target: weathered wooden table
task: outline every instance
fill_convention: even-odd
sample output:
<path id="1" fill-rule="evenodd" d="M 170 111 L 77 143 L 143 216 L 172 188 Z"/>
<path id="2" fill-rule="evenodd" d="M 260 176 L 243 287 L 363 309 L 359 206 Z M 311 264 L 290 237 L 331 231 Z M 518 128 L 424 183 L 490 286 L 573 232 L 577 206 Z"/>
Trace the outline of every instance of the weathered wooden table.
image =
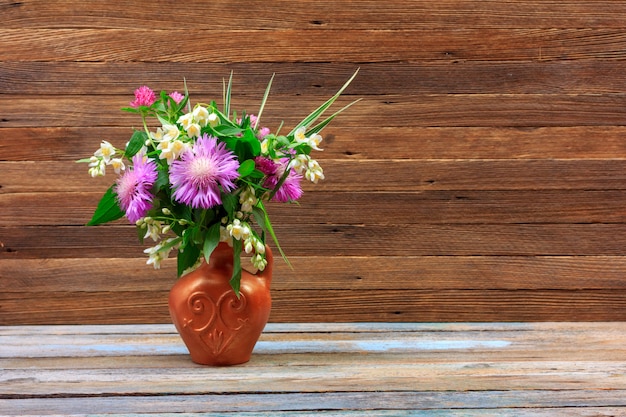
<path id="1" fill-rule="evenodd" d="M 58 326 L 0 327 L 0 415 L 183 415 L 318 416 L 418 416 L 435 415 L 460 416 L 626 416 L 626 322 L 608 323 L 476 323 L 468 324 L 362 323 L 268 324 L 250 363 L 234 367 L 218 368 L 200 366 L 191 362 L 172 325 Z"/>

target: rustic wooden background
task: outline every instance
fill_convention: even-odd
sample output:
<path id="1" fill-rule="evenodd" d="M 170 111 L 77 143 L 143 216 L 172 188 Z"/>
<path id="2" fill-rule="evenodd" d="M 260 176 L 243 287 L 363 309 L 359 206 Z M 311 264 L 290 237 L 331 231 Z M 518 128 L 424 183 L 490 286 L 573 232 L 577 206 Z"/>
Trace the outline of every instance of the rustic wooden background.
<path id="1" fill-rule="evenodd" d="M 165 299 L 176 275 L 173 261 L 157 272 L 147 265 L 134 229 L 123 222 L 95 228 L 84 227 L 103 191 L 115 178 L 91 179 L 76 159 L 89 156 L 104 138 L 122 147 L 139 120 L 118 110 L 131 100 L 134 88 L 146 84 L 156 89 L 181 89 L 185 77 L 195 101 L 221 99 L 222 79 L 234 71 L 234 106 L 254 111 L 271 75 L 277 73 L 264 121 L 273 128 L 283 119 L 288 127 L 327 98 L 360 66 L 360 73 L 341 102 L 364 98 L 327 129 L 321 159 L 328 180 L 307 188 L 301 206 L 273 207 L 277 232 L 294 265 L 294 272 L 278 261 L 273 287 L 274 307 L 270 321 L 449 321 L 626 320 L 626 2 L 616 1 L 302 1 L 153 1 L 81 2 L 58 0 L 0 1 L 0 324 L 169 322 Z"/>

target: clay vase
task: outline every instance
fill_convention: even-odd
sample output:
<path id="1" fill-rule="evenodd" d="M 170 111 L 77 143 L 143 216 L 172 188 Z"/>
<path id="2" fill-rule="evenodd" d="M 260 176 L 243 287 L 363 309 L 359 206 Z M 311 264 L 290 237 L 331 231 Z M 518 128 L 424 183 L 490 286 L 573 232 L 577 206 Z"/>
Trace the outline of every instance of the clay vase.
<path id="1" fill-rule="evenodd" d="M 220 366 L 240 364 L 249 361 L 252 351 L 268 320 L 271 307 L 270 287 L 273 263 L 273 258 L 270 248 L 266 246 L 266 258 L 268 262 L 265 270 L 255 274 L 242 270 L 239 299 L 229 284 L 233 268 L 233 249 L 225 243 L 220 243 L 212 253 L 209 263 L 203 262 L 200 267 L 180 278 L 171 289 L 169 296 L 169 307 L 171 318 L 188 349 L 192 360 L 198 364 Z"/>

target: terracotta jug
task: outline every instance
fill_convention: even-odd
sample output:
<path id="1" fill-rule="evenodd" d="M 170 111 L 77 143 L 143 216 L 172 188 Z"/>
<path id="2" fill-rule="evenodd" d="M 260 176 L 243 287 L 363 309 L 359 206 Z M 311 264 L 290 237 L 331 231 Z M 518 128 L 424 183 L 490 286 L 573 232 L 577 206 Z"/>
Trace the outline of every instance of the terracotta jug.
<path id="1" fill-rule="evenodd" d="M 233 249 L 225 243 L 220 243 L 212 253 L 209 263 L 203 262 L 199 268 L 181 277 L 172 288 L 169 295 L 169 303 L 170 315 L 194 362 L 201 364 L 219 366 L 240 364 L 249 361 L 252 351 L 268 320 L 271 307 L 270 287 L 273 263 L 273 258 L 270 248 L 266 247 L 267 267 L 255 275 L 243 269 L 242 273 L 239 299 L 229 284 L 233 268 Z"/>

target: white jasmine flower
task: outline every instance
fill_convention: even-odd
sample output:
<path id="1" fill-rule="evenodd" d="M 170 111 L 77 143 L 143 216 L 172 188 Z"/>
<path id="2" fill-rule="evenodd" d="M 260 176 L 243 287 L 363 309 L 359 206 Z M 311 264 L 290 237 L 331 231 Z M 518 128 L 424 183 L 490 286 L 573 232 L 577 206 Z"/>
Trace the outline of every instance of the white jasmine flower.
<path id="1" fill-rule="evenodd" d="M 244 242 L 244 249 L 247 254 L 250 254 L 253 250 L 254 246 L 252 240 L 254 239 L 246 239 Z"/>
<path id="2" fill-rule="evenodd" d="M 218 115 L 215 113 L 211 113 L 208 118 L 208 124 L 212 127 L 214 127 L 218 125 L 220 121 Z"/>
<path id="3" fill-rule="evenodd" d="M 155 221 L 157 220 L 154 221 L 146 222 L 146 226 L 147 230 L 144 239 L 149 237 L 153 239 L 152 240 L 156 242 L 156 241 L 160 240 L 161 229 L 163 224 L 161 221 Z"/>
<path id="4" fill-rule="evenodd" d="M 180 140 L 175 140 L 171 141 L 167 140 L 163 140 L 157 147 L 158 150 L 162 150 L 159 156 L 160 159 L 167 159 L 168 164 L 170 164 L 189 148 L 189 145 L 185 143 Z"/>
<path id="5" fill-rule="evenodd" d="M 226 227 L 222 226 L 220 226 L 220 242 L 227 242 L 231 247 L 232 245 L 232 237 Z"/>
<path id="6" fill-rule="evenodd" d="M 121 171 L 125 170 L 125 165 L 122 159 L 120 158 L 112 158 L 110 162 L 116 174 L 120 174 L 122 172 Z"/>
<path id="7" fill-rule="evenodd" d="M 251 259 L 252 265 L 260 271 L 264 270 L 267 265 L 267 261 L 264 256 L 265 255 L 259 254 L 255 254 Z"/>
<path id="8" fill-rule="evenodd" d="M 181 124 L 186 131 L 193 122 L 193 115 L 192 113 L 188 113 L 178 118 L 177 123 Z"/>
<path id="9" fill-rule="evenodd" d="M 116 151 L 114 147 L 107 141 L 102 141 L 101 144 L 100 148 L 95 152 L 94 151 L 94 156 L 101 158 L 107 163 L 108 163 L 111 158 L 115 153 Z"/>
<path id="10" fill-rule="evenodd" d="M 93 155 L 90 159 L 89 168 L 88 172 L 91 177 L 104 176 L 106 169 L 106 164 L 104 160 Z"/>
<path id="11" fill-rule="evenodd" d="M 269 143 L 268 139 L 264 139 L 261 143 L 261 151 L 262 155 L 267 155 L 269 151 Z"/>
<path id="12" fill-rule="evenodd" d="M 200 126 L 205 127 L 209 122 L 209 117 L 210 115 L 208 111 L 205 107 L 200 106 L 196 106 L 192 113 L 193 117 L 193 118 Z"/>
<path id="13" fill-rule="evenodd" d="M 157 128 L 156 132 L 150 132 L 150 137 L 154 140 L 158 142 L 162 141 L 163 139 L 164 133 L 162 128 L 160 127 L 158 128 Z"/>
<path id="14" fill-rule="evenodd" d="M 241 211 L 248 213 L 252 212 L 254 206 L 258 203 L 258 199 L 256 198 L 254 190 L 252 187 L 248 186 L 241 192 L 239 197 L 239 201 L 241 205 Z"/>
<path id="15" fill-rule="evenodd" d="M 323 139 L 321 135 L 320 135 L 316 133 L 310 136 L 307 140 L 308 145 L 313 149 L 320 151 L 322 151 L 322 150 L 319 146 Z"/>
<path id="16" fill-rule="evenodd" d="M 294 140 L 298 143 L 303 143 L 307 142 L 307 139 L 305 135 L 306 133 L 306 129 L 305 127 L 301 127 L 297 129 L 294 134 Z"/>
<path id="17" fill-rule="evenodd" d="M 265 254 L 266 250 L 266 247 L 264 243 L 259 239 L 255 239 L 255 252 L 258 254 Z"/>
<path id="18" fill-rule="evenodd" d="M 191 138 L 195 138 L 200 136 L 201 132 L 201 126 L 197 123 L 193 123 L 186 129 L 187 135 Z"/>
<path id="19" fill-rule="evenodd" d="M 307 165 L 307 169 L 305 173 L 305 178 L 314 183 L 316 183 L 320 180 L 323 180 L 324 178 L 323 170 L 317 161 L 310 159 Z"/>
<path id="20" fill-rule="evenodd" d="M 179 244 L 172 245 L 172 242 L 179 238 L 169 238 L 154 246 L 144 250 L 144 253 L 148 254 L 148 259 L 146 263 L 148 265 L 152 264 L 155 269 L 159 269 L 162 260 L 167 259 L 171 251 L 175 248 L 179 246 Z"/>
<path id="21" fill-rule="evenodd" d="M 166 124 L 168 125 L 163 125 L 164 130 L 163 133 L 162 140 L 174 141 L 175 140 L 179 137 L 180 133 L 180 131 L 177 126 Z"/>
<path id="22" fill-rule="evenodd" d="M 290 163 L 290 168 L 294 169 L 297 173 L 302 174 L 305 170 L 308 164 L 309 158 L 307 155 L 303 154 L 298 154 Z"/>
<path id="23" fill-rule="evenodd" d="M 232 223 L 227 226 L 226 228 L 231 236 L 236 240 L 247 239 L 250 235 L 251 231 L 248 225 L 244 222 L 242 223 L 239 219 L 235 219 Z"/>
<path id="24" fill-rule="evenodd" d="M 265 254 L 265 244 L 255 235 L 249 235 L 251 236 L 244 241 L 244 249 L 247 254 L 253 253 L 253 251 L 257 254 Z"/>

